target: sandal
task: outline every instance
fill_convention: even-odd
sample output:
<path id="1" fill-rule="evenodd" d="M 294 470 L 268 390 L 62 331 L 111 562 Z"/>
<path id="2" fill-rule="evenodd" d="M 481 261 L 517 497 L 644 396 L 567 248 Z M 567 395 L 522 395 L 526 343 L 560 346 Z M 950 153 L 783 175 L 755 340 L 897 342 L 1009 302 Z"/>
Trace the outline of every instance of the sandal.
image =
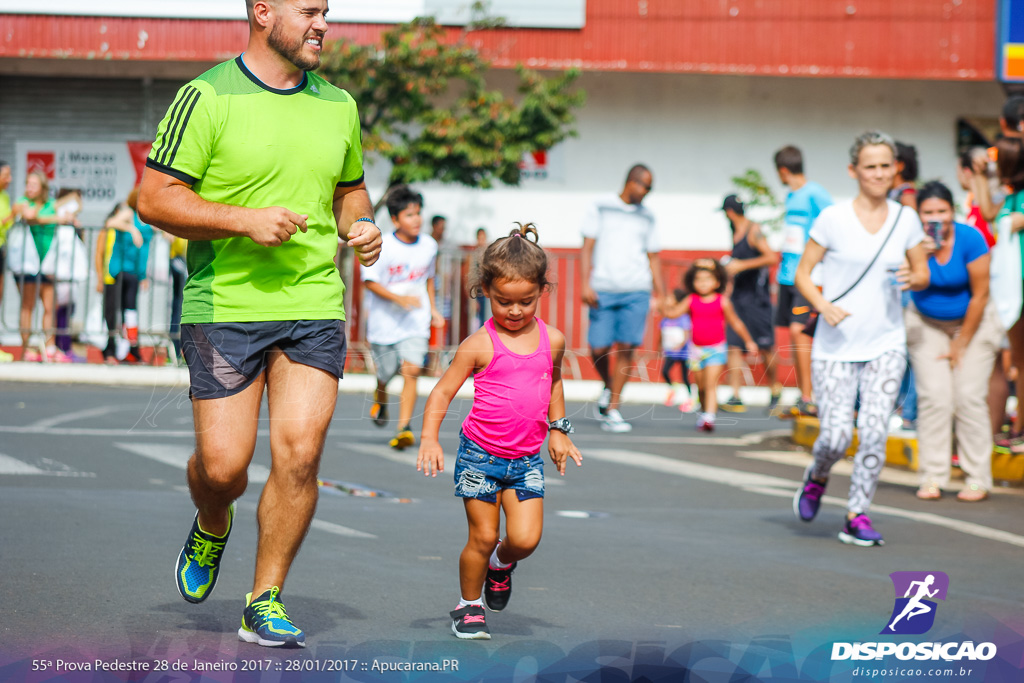
<path id="1" fill-rule="evenodd" d="M 937 486 L 929 484 L 930 485 L 922 485 L 916 493 L 917 498 L 924 500 L 936 500 L 940 499 L 942 494 L 941 489 Z"/>
<path id="2" fill-rule="evenodd" d="M 988 496 L 988 491 L 976 484 L 971 484 L 957 494 L 957 500 L 964 502 L 979 502 L 985 500 Z"/>
<path id="3" fill-rule="evenodd" d="M 40 362 L 42 357 L 40 353 L 33 349 L 27 349 L 23 352 L 22 361 L 25 362 Z"/>

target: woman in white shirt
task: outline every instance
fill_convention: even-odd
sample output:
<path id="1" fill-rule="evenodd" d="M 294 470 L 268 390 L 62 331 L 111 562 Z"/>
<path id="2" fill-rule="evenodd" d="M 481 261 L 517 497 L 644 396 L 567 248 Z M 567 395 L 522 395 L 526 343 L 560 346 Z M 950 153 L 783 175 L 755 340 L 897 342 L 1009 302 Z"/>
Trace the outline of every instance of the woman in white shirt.
<path id="1" fill-rule="evenodd" d="M 916 212 L 886 198 L 896 172 L 895 145 L 890 136 L 873 130 L 858 137 L 850 151 L 849 175 L 859 183 L 857 198 L 828 207 L 817 218 L 795 276 L 795 285 L 820 314 L 812 349 L 812 380 L 821 422 L 819 436 L 813 448 L 814 461 L 805 472 L 805 482 L 794 498 L 794 512 L 800 520 L 810 522 L 817 513 L 831 467 L 844 456 L 853 438 L 855 404 L 859 393 L 860 403 L 856 421 L 859 438 L 848 501 L 846 522 L 838 537 L 842 542 L 862 546 L 883 545 L 883 538 L 873 527 L 867 515 L 885 459 L 888 418 L 892 412 L 906 365 L 906 338 L 900 298 L 902 289 L 922 290 L 929 285 L 929 271 L 921 224 Z M 822 263 L 823 289 L 820 293 L 811 280 L 811 269 Z"/>

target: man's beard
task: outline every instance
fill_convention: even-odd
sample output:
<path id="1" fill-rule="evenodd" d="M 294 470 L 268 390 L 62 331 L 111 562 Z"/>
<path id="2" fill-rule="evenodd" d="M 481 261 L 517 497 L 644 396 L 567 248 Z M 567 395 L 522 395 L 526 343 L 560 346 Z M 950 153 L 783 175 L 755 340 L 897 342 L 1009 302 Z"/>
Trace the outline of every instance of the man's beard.
<path id="1" fill-rule="evenodd" d="M 275 23 L 268 37 L 268 45 L 300 70 L 310 71 L 319 67 L 321 60 L 319 54 L 309 57 L 303 56 L 302 51 L 306 40 L 305 36 L 290 42 L 285 36 L 281 23 Z"/>

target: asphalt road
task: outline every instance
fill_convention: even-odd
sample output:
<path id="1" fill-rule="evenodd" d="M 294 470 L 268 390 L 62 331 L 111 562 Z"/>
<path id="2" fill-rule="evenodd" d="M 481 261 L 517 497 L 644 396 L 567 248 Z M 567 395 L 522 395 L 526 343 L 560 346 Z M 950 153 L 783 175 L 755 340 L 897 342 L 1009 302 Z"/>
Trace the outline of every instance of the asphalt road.
<path id="1" fill-rule="evenodd" d="M 882 548 L 854 548 L 837 542 L 849 480 L 838 465 L 823 510 L 812 525 L 794 521 L 790 502 L 809 457 L 779 435 L 788 426 L 756 410 L 737 416 L 722 414 L 715 434 L 696 433 L 693 416 L 660 406 L 625 406 L 622 413 L 636 425 L 632 434 L 604 434 L 582 404 L 569 405 L 585 464 L 561 477 L 549 466 L 544 538 L 536 554 L 517 569 L 510 608 L 488 617 L 491 641 L 459 641 L 450 634 L 448 614 L 458 600 L 457 560 L 467 533 L 462 506 L 452 493 L 451 461 L 438 479 L 425 478 L 414 469 L 415 451 L 395 452 L 386 446 L 391 430 L 376 429 L 366 417 L 370 396 L 341 394 L 320 472 L 325 481 L 315 520 L 284 590 L 290 616 L 308 633 L 305 651 L 275 651 L 239 642 L 235 634 L 251 579 L 255 547 L 255 508 L 270 456 L 265 422 L 215 594 L 201 606 L 184 603 L 175 590 L 171 571 L 194 514 L 185 486 L 184 467 L 193 443 L 190 405 L 183 389 L 140 389 L 0 383 L 0 681 L 11 680 L 449 680 L 676 680 L 717 681 L 857 680 L 855 666 L 905 666 L 900 660 L 831 661 L 832 643 L 894 640 L 880 635 L 894 607 L 893 571 L 939 571 L 948 574 L 951 586 L 928 633 L 903 640 L 994 642 L 999 654 L 988 662 L 923 663 L 954 672 L 927 680 L 1024 680 L 1024 616 L 1021 586 L 1024 497 L 1019 489 L 1000 489 L 984 504 L 917 501 L 912 474 L 886 470 L 871 515 L 887 542 Z M 459 400 L 441 432 L 447 456 L 454 455 L 459 423 L 470 403 Z M 103 667 L 150 668 L 140 672 L 96 670 Z M 875 680 L 918 680 L 895 673 Z"/>

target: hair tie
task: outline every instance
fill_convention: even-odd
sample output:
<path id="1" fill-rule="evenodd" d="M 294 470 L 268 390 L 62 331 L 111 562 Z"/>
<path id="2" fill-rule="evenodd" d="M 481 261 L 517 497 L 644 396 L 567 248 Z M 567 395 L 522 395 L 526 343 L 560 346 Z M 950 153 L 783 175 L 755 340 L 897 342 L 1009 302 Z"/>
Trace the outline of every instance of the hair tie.
<path id="1" fill-rule="evenodd" d="M 520 232 L 515 232 L 517 233 L 513 233 L 514 236 L 522 238 L 523 236 L 524 235 Z"/>

